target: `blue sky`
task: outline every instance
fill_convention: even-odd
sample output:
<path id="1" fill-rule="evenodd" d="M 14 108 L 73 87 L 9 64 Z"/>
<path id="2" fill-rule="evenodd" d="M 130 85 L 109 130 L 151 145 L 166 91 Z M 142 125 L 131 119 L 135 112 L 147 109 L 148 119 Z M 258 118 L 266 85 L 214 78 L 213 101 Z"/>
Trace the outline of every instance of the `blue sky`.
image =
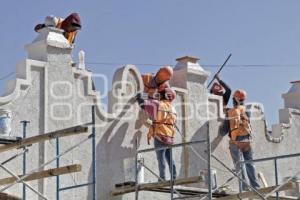
<path id="1" fill-rule="evenodd" d="M 81 16 L 83 27 L 77 37 L 74 59 L 81 48 L 86 52 L 86 62 L 91 63 L 107 62 L 120 64 L 111 65 L 89 64 L 89 68 L 95 72 L 104 72 L 111 78 L 115 70 L 123 64 L 137 63 L 164 64 L 175 64 L 175 58 L 185 55 L 194 55 L 200 57 L 200 63 L 207 70 L 214 72 L 218 68 L 206 67 L 206 65 L 221 65 L 229 53 L 233 54 L 228 65 L 241 65 L 241 67 L 225 67 L 221 76 L 233 89 L 242 88 L 248 91 L 249 101 L 263 102 L 269 123 L 275 123 L 278 119 L 278 109 L 283 108 L 283 101 L 280 94 L 287 92 L 291 81 L 300 79 L 300 47 L 299 43 L 300 29 L 300 0 L 253 0 L 249 1 L 231 0 L 128 0 L 101 0 L 87 1 L 45 0 L 41 1 L 33 0 L 22 1 L 18 0 L 3 1 L 0 10 L 0 23 L 2 27 L 0 35 L 0 57 L 2 61 L 0 68 L 0 78 L 15 70 L 15 64 L 26 57 L 24 45 L 30 43 L 36 36 L 33 27 L 38 23 L 42 22 L 46 16 L 51 14 L 64 17 L 73 12 L 78 12 Z M 142 72 L 158 70 L 158 66 L 144 65 L 137 65 Z M 268 67 L 248 67 L 243 65 L 268 65 Z M 0 81 L 2 91 L 7 79 Z M 101 89 L 101 83 L 97 83 L 97 88 Z"/>

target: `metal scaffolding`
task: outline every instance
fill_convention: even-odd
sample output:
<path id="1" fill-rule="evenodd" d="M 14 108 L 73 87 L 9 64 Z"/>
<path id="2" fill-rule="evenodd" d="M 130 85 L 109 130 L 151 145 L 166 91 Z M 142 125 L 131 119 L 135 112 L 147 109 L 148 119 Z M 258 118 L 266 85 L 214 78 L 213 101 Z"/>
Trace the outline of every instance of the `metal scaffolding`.
<path id="1" fill-rule="evenodd" d="M 167 147 L 153 148 L 141 150 L 136 151 L 135 162 L 135 199 L 138 200 L 139 190 L 143 189 L 139 183 L 138 180 L 139 173 L 138 166 L 138 156 L 139 154 L 144 153 L 156 151 L 166 149 L 170 149 L 170 156 L 172 159 L 172 153 L 174 148 L 179 147 L 192 145 L 194 144 L 207 143 L 207 146 L 210 146 L 210 143 L 206 140 L 199 140 L 201 141 L 196 141 L 181 143 L 173 145 L 171 145 Z M 179 199 L 174 197 L 174 193 L 175 193 L 181 198 L 187 198 L 183 196 L 174 188 L 174 186 L 176 182 L 171 175 L 170 178 L 171 180 L 167 182 L 170 188 L 170 200 Z M 141 164 L 152 174 L 157 177 L 160 181 L 164 181 L 152 170 L 143 163 L 139 163 Z M 211 185 L 212 184 L 208 184 L 208 196 L 212 197 L 212 192 Z M 210 159 L 208 159 L 207 165 L 208 173 L 210 173 L 211 166 L 210 165 Z M 196 182 L 203 181 L 202 177 L 197 180 L 196 178 Z M 158 181 L 157 185 L 152 186 L 155 187 L 161 187 Z M 209 175 L 208 177 L 208 182 L 210 183 L 211 182 L 211 178 Z M 189 183 L 183 181 L 180 183 L 182 184 Z M 173 171 L 172 166 L 171 164 L 171 172 Z M 210 147 L 208 147 L 208 148 L 210 152 Z M 146 186 L 145 189 L 147 188 Z"/>
<path id="2" fill-rule="evenodd" d="M 172 174 L 170 176 L 170 180 L 168 181 L 163 180 L 152 170 L 138 159 L 139 155 L 143 153 L 154 152 L 158 150 L 166 149 L 170 149 L 170 157 L 172 158 L 173 148 L 190 146 L 192 149 L 200 159 L 203 159 L 191 146 L 195 144 L 199 144 L 206 143 L 207 147 L 207 157 L 206 161 L 207 165 L 207 174 L 211 174 L 211 148 L 209 132 L 207 130 L 206 139 L 204 140 L 185 142 L 158 148 L 152 148 L 140 150 L 137 150 L 135 154 L 135 182 L 132 186 L 124 188 L 117 189 L 111 192 L 111 195 L 114 196 L 121 195 L 126 193 L 135 192 L 135 199 L 138 200 L 139 198 L 139 191 L 143 190 L 146 191 L 155 191 L 160 192 L 162 187 L 169 186 L 168 192 L 170 193 L 170 199 L 172 200 L 179 199 L 190 198 L 190 196 L 184 196 L 173 186 L 180 185 L 192 183 L 198 183 L 203 181 L 203 177 L 199 176 L 200 177 L 190 177 L 173 180 Z M 139 172 L 138 168 L 138 164 L 140 164 L 153 175 L 159 179 L 159 182 L 151 183 L 144 183 L 140 184 L 138 181 Z M 208 186 L 207 190 L 204 196 L 202 192 L 193 196 L 199 196 L 201 197 L 206 196 L 210 199 L 212 199 L 211 176 L 209 175 L 207 177 Z M 207 123 L 207 127 L 209 130 L 209 123 Z M 172 164 L 171 166 L 171 172 L 173 171 Z M 178 197 L 174 197 L 174 194 L 177 194 Z M 177 127 L 176 127 L 179 133 L 182 135 Z"/>
<path id="3" fill-rule="evenodd" d="M 292 176 L 281 184 L 279 186 L 278 173 L 278 160 L 290 158 L 300 157 L 300 153 L 295 153 L 297 154 L 290 154 L 278 156 L 264 158 L 256 159 L 249 161 L 240 161 L 241 164 L 245 164 L 251 162 L 260 163 L 258 162 L 273 161 L 274 163 L 274 169 L 275 183 L 275 187 L 271 188 L 273 189 L 271 190 L 264 195 L 265 200 L 266 199 L 272 195 L 274 193 L 276 193 L 276 200 L 280 199 L 279 195 L 279 191 L 283 191 L 281 190 L 286 187 L 290 182 L 294 178 L 300 174 L 300 171 L 299 171 Z M 291 187 L 296 187 L 293 185 L 291 185 Z"/>
<path id="4" fill-rule="evenodd" d="M 0 185 L 7 185 L 0 189 L 0 194 L 8 189 L 18 183 L 23 183 L 22 192 L 22 199 L 26 200 L 26 190 L 27 188 L 31 190 L 35 193 L 41 198 L 47 200 L 48 198 L 43 194 L 38 191 L 28 184 L 27 181 L 40 179 L 55 176 L 57 177 L 57 200 L 59 200 L 59 192 L 62 191 L 90 185 L 92 186 L 93 196 L 93 200 L 97 200 L 96 187 L 96 152 L 95 150 L 96 146 L 95 135 L 96 131 L 95 126 L 95 108 L 93 105 L 91 110 L 92 116 L 92 123 L 86 124 L 82 126 L 77 126 L 65 129 L 43 134 L 27 138 L 27 126 L 30 121 L 21 121 L 23 130 L 23 138 L 18 140 L 9 142 L 5 141 L 4 145 L 0 146 L 0 153 L 8 151 L 15 149 L 22 149 L 22 151 L 16 154 L 0 164 L 0 167 L 12 176 L 8 178 L 0 179 Z M 92 182 L 73 186 L 64 188 L 59 188 L 59 181 L 60 175 L 77 172 L 81 171 L 81 165 L 76 165 L 60 166 L 59 163 L 60 158 L 71 151 L 84 143 L 89 140 L 92 140 L 92 167 L 93 173 L 92 178 Z M 48 161 L 41 165 L 37 168 L 27 172 L 27 162 L 26 155 L 30 145 L 52 139 L 56 139 L 57 143 L 56 152 L 56 156 Z M 59 138 L 69 136 L 76 135 L 88 132 L 88 126 L 92 126 L 92 133 L 82 140 L 62 152 L 59 151 Z M 22 166 L 23 175 L 18 175 L 8 168 L 4 166 L 6 164 L 19 156 L 23 156 L 23 161 Z M 50 164 L 55 161 L 57 162 L 57 168 L 45 170 L 43 170 L 44 167 Z M 8 194 L 7 198 L 10 196 Z"/>
<path id="5" fill-rule="evenodd" d="M 63 191 L 79 188 L 81 187 L 92 186 L 92 200 L 97 200 L 96 185 L 96 140 L 95 136 L 96 132 L 95 123 L 95 106 L 92 106 L 92 111 L 91 109 L 92 117 L 92 133 L 90 136 L 90 137 L 92 141 L 92 150 L 91 148 L 92 154 L 92 181 L 90 182 L 79 184 L 74 185 L 72 186 L 60 188 L 60 178 L 61 177 L 57 176 L 56 185 L 56 200 L 60 200 L 60 192 Z M 60 153 L 60 147 L 59 138 L 57 138 L 56 141 L 56 155 L 58 156 Z M 60 157 L 57 157 L 56 161 L 56 165 L 58 169 L 60 166 Z"/>
<path id="6" fill-rule="evenodd" d="M 255 162 L 274 161 L 275 186 L 258 189 L 253 188 L 244 180 L 240 176 L 237 172 L 232 170 L 211 152 L 211 148 L 209 130 L 209 121 L 207 125 L 206 139 L 195 141 L 185 142 L 158 148 L 153 148 L 137 150 L 135 154 L 135 181 L 132 185 L 116 189 L 111 192 L 111 196 L 115 196 L 124 194 L 134 192 L 136 200 L 139 200 L 139 191 L 165 192 L 170 193 L 170 199 L 173 200 L 199 197 L 199 199 L 208 199 L 219 198 L 223 200 L 242 198 L 252 198 L 269 199 L 272 194 L 276 193 L 276 199 L 281 199 L 278 192 L 290 189 L 295 188 L 295 184 L 291 182 L 292 178 L 300 174 L 300 170 L 296 175 L 279 185 L 278 176 L 278 165 L 277 161 L 281 159 L 296 157 L 300 156 L 300 153 L 273 157 L 264 158 L 247 161 L 241 161 L 240 164 L 244 164 L 250 162 Z M 0 163 L 0 167 L 10 174 L 12 178 L 0 179 L 0 185 L 7 185 L 0 189 L 0 193 L 18 183 L 23 183 L 23 200 L 26 200 L 26 190 L 30 189 L 43 199 L 49 199 L 42 194 L 27 183 L 27 181 L 54 176 L 56 176 L 56 199 L 60 200 L 60 192 L 87 186 L 92 186 L 92 199 L 97 200 L 96 182 L 96 140 L 95 136 L 96 132 L 95 123 L 95 108 L 93 105 L 91 110 L 92 116 L 92 123 L 81 126 L 74 127 L 28 138 L 26 138 L 28 121 L 22 121 L 23 129 L 23 139 L 17 142 L 0 146 L 0 153 L 14 149 L 20 149 L 22 150 L 5 161 Z M 139 157 L 140 154 L 152 152 L 163 149 L 169 149 L 172 158 L 173 150 L 179 147 L 189 147 L 200 160 L 204 161 L 207 165 L 207 182 L 208 188 L 204 190 L 188 190 L 184 188 L 176 187 L 182 185 L 203 182 L 204 178 L 201 176 L 181 178 L 173 180 L 172 174 L 169 181 L 163 180 L 149 167 L 143 162 L 140 162 Z M 92 142 L 92 181 L 67 187 L 60 187 L 60 175 L 70 173 L 81 171 L 81 165 L 60 167 L 60 158 L 71 151 L 89 140 Z M 216 192 L 221 186 L 212 189 L 212 182 L 211 171 L 212 167 L 211 160 L 213 159 L 219 163 L 229 172 L 233 175 L 226 183 L 236 178 L 241 182 L 244 182 L 252 191 L 229 194 L 220 194 Z M 27 172 L 26 159 L 26 155 L 30 146 L 35 143 L 46 141 L 47 140 L 56 139 L 56 156 L 43 164 L 36 169 Z M 62 152 L 61 151 L 59 138 L 87 132 L 87 126 L 92 126 L 91 134 L 77 143 Z M 13 172 L 4 165 L 19 156 L 23 156 L 23 175 L 18 175 Z M 159 179 L 159 182 L 149 183 L 139 183 L 139 173 L 138 166 L 141 165 L 153 175 Z M 205 159 L 192 146 L 196 144 L 206 144 L 205 153 Z M 55 161 L 58 168 L 41 171 L 46 166 Z M 182 135 L 177 127 L 178 132 Z M 171 164 L 171 172 L 173 170 Z"/>
<path id="7" fill-rule="evenodd" d="M 261 199 L 268 199 L 270 195 L 276 192 L 276 199 L 280 198 L 277 192 L 295 188 L 295 184 L 294 184 L 288 180 L 280 186 L 278 186 L 278 171 L 277 160 L 285 158 L 300 156 L 300 154 L 294 154 L 246 161 L 241 161 L 241 165 L 247 162 L 257 162 L 270 160 L 274 160 L 274 164 L 276 181 L 276 185 L 274 186 L 257 189 L 248 184 L 246 180 L 242 179 L 240 173 L 232 170 L 223 162 L 213 154 L 211 152 L 209 129 L 209 123 L 208 121 L 207 126 L 206 140 L 186 142 L 172 145 L 165 147 L 144 149 L 142 150 L 137 150 L 135 156 L 135 182 L 128 186 L 123 186 L 112 191 L 110 195 L 115 196 L 133 192 L 135 193 L 135 200 L 139 200 L 139 191 L 165 192 L 170 193 L 170 200 L 193 198 L 198 197 L 202 200 L 207 199 L 219 198 L 224 200 L 231 199 L 238 199 L 255 197 Z M 188 191 L 183 189 L 178 189 L 173 186 L 178 185 L 182 185 L 190 183 L 195 183 L 203 181 L 203 177 L 191 177 L 173 180 L 172 174 L 169 181 L 162 180 L 154 171 L 143 162 L 139 162 L 139 154 L 158 151 L 156 150 L 169 149 L 172 157 L 173 149 L 175 148 L 184 146 L 189 146 L 191 149 L 199 158 L 207 163 L 207 169 L 208 173 L 207 178 L 207 183 L 208 187 L 207 190 L 193 190 Z M 221 194 L 217 192 L 220 187 L 224 185 L 224 184 L 216 188 L 212 189 L 211 169 L 212 165 L 210 160 L 213 159 L 224 167 L 229 172 L 234 176 L 226 181 L 226 184 L 235 178 L 242 182 L 251 189 L 251 191 L 245 192 Z M 160 180 L 159 182 L 149 183 L 139 183 L 138 180 L 139 173 L 138 166 L 141 165 L 149 172 Z M 203 143 L 207 143 L 205 152 L 207 159 L 203 158 L 192 146 L 194 144 L 201 144 Z M 183 193 L 189 195 L 184 197 Z M 182 135 L 178 129 L 177 127 L 178 132 Z M 177 197 L 174 196 L 176 193 Z M 300 174 L 300 172 L 296 174 Z M 172 166 L 171 171 L 172 173 Z"/>

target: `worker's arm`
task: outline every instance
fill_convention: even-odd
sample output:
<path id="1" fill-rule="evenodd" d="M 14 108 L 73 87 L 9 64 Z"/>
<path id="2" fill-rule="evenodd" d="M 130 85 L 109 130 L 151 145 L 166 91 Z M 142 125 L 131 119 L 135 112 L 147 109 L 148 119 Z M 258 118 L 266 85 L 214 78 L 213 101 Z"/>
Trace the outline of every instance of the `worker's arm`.
<path id="1" fill-rule="evenodd" d="M 225 91 L 225 94 L 224 92 L 223 96 L 224 105 L 227 105 L 229 101 L 231 93 L 231 89 L 226 83 L 219 79 L 220 80 L 218 80 L 220 84 L 221 84 Z"/>

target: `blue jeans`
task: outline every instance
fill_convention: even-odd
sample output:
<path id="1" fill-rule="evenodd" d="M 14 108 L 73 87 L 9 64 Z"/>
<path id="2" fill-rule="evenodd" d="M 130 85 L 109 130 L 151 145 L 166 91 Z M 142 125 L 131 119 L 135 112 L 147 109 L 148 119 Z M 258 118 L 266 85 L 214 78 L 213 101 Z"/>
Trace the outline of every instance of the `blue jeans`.
<path id="1" fill-rule="evenodd" d="M 170 149 L 165 149 L 161 150 L 156 150 L 156 153 L 158 162 L 159 174 L 160 178 L 164 180 L 166 179 L 165 174 L 165 160 L 167 161 L 169 168 L 170 175 L 172 175 L 174 181 L 175 178 L 176 180 L 176 167 L 174 161 L 171 157 L 170 153 Z M 155 137 L 154 142 L 154 147 L 157 148 L 162 147 L 166 147 L 169 146 L 163 143 L 157 139 Z M 172 169 L 170 168 L 173 168 L 173 172 L 172 174 Z"/>
<path id="2" fill-rule="evenodd" d="M 255 166 L 252 164 L 254 163 L 246 163 L 244 167 L 244 165 L 238 165 L 237 162 L 241 160 L 253 160 L 253 153 L 251 147 L 250 150 L 243 152 L 237 147 L 237 145 L 230 143 L 229 147 L 232 158 L 237 172 L 240 173 L 243 180 L 247 180 L 245 178 L 245 169 L 246 167 L 246 172 L 251 186 L 255 188 L 259 188 L 260 186 L 256 177 L 256 175 Z M 241 188 L 242 186 L 242 190 L 247 190 L 247 187 L 245 183 L 242 183 Z"/>

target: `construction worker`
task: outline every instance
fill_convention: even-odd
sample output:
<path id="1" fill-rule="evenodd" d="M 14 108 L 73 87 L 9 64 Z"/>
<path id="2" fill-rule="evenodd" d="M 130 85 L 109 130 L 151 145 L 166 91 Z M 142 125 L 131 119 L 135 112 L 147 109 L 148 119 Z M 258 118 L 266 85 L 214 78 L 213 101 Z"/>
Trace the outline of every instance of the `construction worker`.
<path id="1" fill-rule="evenodd" d="M 229 101 L 231 93 L 231 90 L 229 86 L 224 82 L 220 79 L 219 74 L 217 74 L 216 73 L 215 78 L 217 81 L 218 82 L 215 82 L 211 88 L 210 93 L 223 97 L 223 104 L 224 108 L 226 107 Z"/>
<path id="2" fill-rule="evenodd" d="M 242 159 L 246 161 L 253 159 L 253 150 L 251 146 L 251 127 L 249 117 L 245 107 L 244 102 L 246 98 L 246 92 L 241 89 L 234 91 L 233 100 L 233 108 L 228 109 L 227 114 L 228 119 L 229 135 L 230 139 L 229 143 L 229 147 L 232 158 L 237 171 L 237 172 L 241 172 L 242 177 L 245 181 L 245 174 L 242 166 L 237 163 Z M 251 163 L 246 163 L 245 166 L 247 175 L 251 186 L 255 188 L 259 188 L 260 186 L 258 182 L 256 177 L 255 166 Z M 246 184 L 242 183 L 242 189 L 247 190 Z"/>
<path id="3" fill-rule="evenodd" d="M 165 66 L 161 68 L 160 68 L 156 74 L 146 74 L 142 75 L 142 79 L 144 84 L 144 92 L 148 94 L 149 98 L 156 98 L 155 95 L 159 95 L 159 93 L 165 89 L 170 87 L 168 81 L 172 78 L 173 74 L 173 69 L 169 66 Z"/>
<path id="4" fill-rule="evenodd" d="M 154 138 L 154 148 L 168 147 L 170 145 L 174 144 L 175 129 L 176 119 L 176 111 L 171 102 L 175 99 L 176 95 L 175 91 L 170 88 L 166 88 L 158 94 L 160 94 L 159 99 L 148 99 L 144 100 L 141 94 L 137 94 L 137 100 L 141 108 L 145 110 L 152 120 L 152 124 L 149 129 L 147 136 L 147 141 L 150 145 L 150 139 Z M 165 171 L 165 160 L 167 161 L 169 168 L 170 174 L 174 180 L 176 177 L 176 167 L 173 158 L 171 158 L 170 149 L 166 148 L 167 149 L 161 149 L 156 151 L 157 159 L 158 161 L 159 175 L 162 180 L 166 180 Z"/>
<path id="5" fill-rule="evenodd" d="M 39 24 L 35 26 L 34 30 L 37 32 L 41 29 L 45 27 L 55 27 L 64 30 L 64 34 L 65 38 L 70 42 L 68 43 L 73 44 L 74 43 L 77 32 L 77 31 L 81 29 L 81 21 L 78 13 L 72 13 L 65 19 L 59 17 L 51 16 L 47 16 L 44 24 Z"/>

